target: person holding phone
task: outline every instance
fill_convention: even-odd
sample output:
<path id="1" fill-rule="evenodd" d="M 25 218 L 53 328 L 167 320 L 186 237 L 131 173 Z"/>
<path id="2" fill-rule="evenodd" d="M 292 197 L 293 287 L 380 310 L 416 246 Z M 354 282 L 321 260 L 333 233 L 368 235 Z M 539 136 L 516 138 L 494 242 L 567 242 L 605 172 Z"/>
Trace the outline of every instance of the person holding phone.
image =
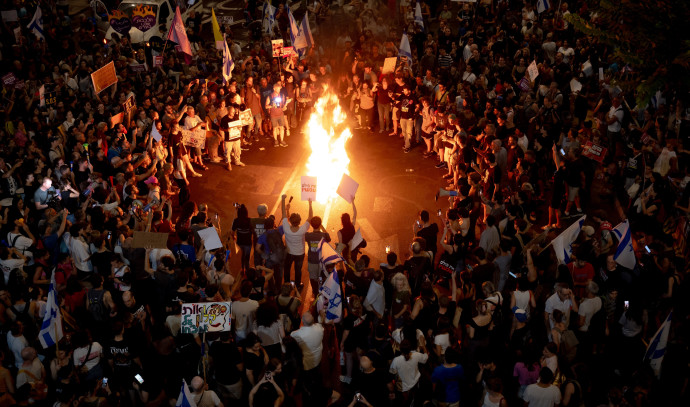
<path id="1" fill-rule="evenodd" d="M 224 407 L 224 405 L 214 390 L 209 390 L 208 384 L 206 383 L 204 379 L 199 376 L 195 376 L 190 383 L 190 387 L 192 392 L 192 397 L 197 407 Z"/>

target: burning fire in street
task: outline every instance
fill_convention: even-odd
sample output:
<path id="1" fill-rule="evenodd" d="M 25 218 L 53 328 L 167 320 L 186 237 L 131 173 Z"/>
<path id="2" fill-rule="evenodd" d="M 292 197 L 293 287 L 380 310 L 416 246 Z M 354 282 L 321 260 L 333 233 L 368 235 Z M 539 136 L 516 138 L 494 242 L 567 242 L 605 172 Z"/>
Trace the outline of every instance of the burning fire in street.
<path id="1" fill-rule="evenodd" d="M 317 178 L 317 190 L 316 201 L 323 203 L 337 196 L 336 192 L 343 174 L 349 174 L 348 167 L 350 160 L 344 145 L 353 135 L 347 126 L 346 115 L 341 109 L 337 95 L 327 88 L 324 93 L 316 103 L 311 114 L 307 127 L 309 142 L 312 152 L 307 163 L 307 174 Z"/>

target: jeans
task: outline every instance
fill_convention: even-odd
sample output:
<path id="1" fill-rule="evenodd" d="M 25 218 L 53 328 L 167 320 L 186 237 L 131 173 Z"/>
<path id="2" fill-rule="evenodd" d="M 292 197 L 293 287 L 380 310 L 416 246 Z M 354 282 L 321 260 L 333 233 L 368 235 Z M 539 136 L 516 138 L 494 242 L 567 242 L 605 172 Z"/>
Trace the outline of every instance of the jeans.
<path id="1" fill-rule="evenodd" d="M 402 132 L 404 136 L 404 145 L 406 149 L 410 149 L 413 133 L 414 127 L 414 123 L 413 119 L 404 119 L 404 118 L 400 120 L 400 125 Z"/>
<path id="2" fill-rule="evenodd" d="M 378 116 L 380 131 L 382 132 L 387 131 L 390 126 L 391 122 L 390 114 L 391 114 L 391 104 L 384 104 L 378 103 Z"/>
<path id="3" fill-rule="evenodd" d="M 374 109 L 373 107 L 369 109 L 361 109 L 360 112 L 362 118 L 362 122 L 361 124 L 363 128 L 368 128 L 372 126 L 374 115 Z"/>
<path id="4" fill-rule="evenodd" d="M 251 245 L 239 245 L 239 247 L 241 251 L 241 266 L 243 271 L 247 270 L 249 267 L 249 263 L 251 252 Z"/>
<path id="5" fill-rule="evenodd" d="M 304 254 L 298 255 L 287 254 L 285 260 L 284 267 L 285 277 L 286 281 L 290 281 L 290 271 L 293 261 L 295 266 L 295 277 L 294 281 L 296 285 L 301 284 L 302 278 L 302 268 L 304 260 Z"/>

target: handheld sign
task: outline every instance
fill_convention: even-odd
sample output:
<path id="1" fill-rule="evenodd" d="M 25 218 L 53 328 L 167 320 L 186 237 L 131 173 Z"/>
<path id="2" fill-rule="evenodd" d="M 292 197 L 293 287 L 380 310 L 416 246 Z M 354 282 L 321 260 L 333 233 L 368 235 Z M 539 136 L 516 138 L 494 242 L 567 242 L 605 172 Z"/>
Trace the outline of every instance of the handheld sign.
<path id="1" fill-rule="evenodd" d="M 198 233 L 202 240 L 204 244 L 205 249 L 208 251 L 214 250 L 223 247 L 222 243 L 215 227 L 209 227 L 204 229 L 199 230 Z"/>
<path id="2" fill-rule="evenodd" d="M 348 203 L 352 203 L 352 199 L 356 194 L 359 184 L 347 174 L 343 174 L 341 181 L 337 189 L 336 193 L 348 202 Z"/>
<path id="3" fill-rule="evenodd" d="M 182 318 L 180 332 L 184 334 L 196 334 L 208 332 L 230 331 L 231 327 L 231 307 L 229 302 L 210 302 L 208 303 L 188 303 L 182 304 L 181 318 Z"/>
<path id="4" fill-rule="evenodd" d="M 391 57 L 385 59 L 382 71 L 383 74 L 393 73 L 395 70 L 397 59 L 396 57 Z"/>
<path id="5" fill-rule="evenodd" d="M 528 72 L 530 79 L 531 82 L 534 82 L 537 77 L 538 77 L 539 73 L 536 61 L 532 61 L 532 62 L 528 67 Z"/>
<path id="6" fill-rule="evenodd" d="M 280 40 L 272 40 L 272 57 L 279 57 L 282 55 L 283 51 L 284 44 L 282 39 L 278 39 Z"/>
<path id="7" fill-rule="evenodd" d="M 301 176 L 301 201 L 308 201 L 310 198 L 313 202 L 316 200 L 317 184 L 317 177 L 307 176 Z"/>

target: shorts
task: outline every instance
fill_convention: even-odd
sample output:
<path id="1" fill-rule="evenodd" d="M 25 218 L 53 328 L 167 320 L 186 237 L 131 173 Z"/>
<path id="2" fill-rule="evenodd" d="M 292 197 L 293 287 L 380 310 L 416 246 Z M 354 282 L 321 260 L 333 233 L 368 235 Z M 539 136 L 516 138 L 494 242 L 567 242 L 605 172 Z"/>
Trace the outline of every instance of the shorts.
<path id="1" fill-rule="evenodd" d="M 286 123 L 285 118 L 284 116 L 274 117 L 272 116 L 270 117 L 273 128 L 280 127 L 286 127 Z"/>
<path id="2" fill-rule="evenodd" d="M 431 139 L 433 138 L 433 134 L 424 132 L 425 131 L 421 131 L 422 138 L 427 139 Z"/>
<path id="3" fill-rule="evenodd" d="M 573 202 L 577 196 L 578 195 L 579 187 L 574 187 L 568 186 L 568 200 L 569 202 Z"/>
<path id="4" fill-rule="evenodd" d="M 400 120 L 400 109 L 396 107 L 393 107 L 392 112 L 392 116 L 393 120 L 398 121 Z"/>

